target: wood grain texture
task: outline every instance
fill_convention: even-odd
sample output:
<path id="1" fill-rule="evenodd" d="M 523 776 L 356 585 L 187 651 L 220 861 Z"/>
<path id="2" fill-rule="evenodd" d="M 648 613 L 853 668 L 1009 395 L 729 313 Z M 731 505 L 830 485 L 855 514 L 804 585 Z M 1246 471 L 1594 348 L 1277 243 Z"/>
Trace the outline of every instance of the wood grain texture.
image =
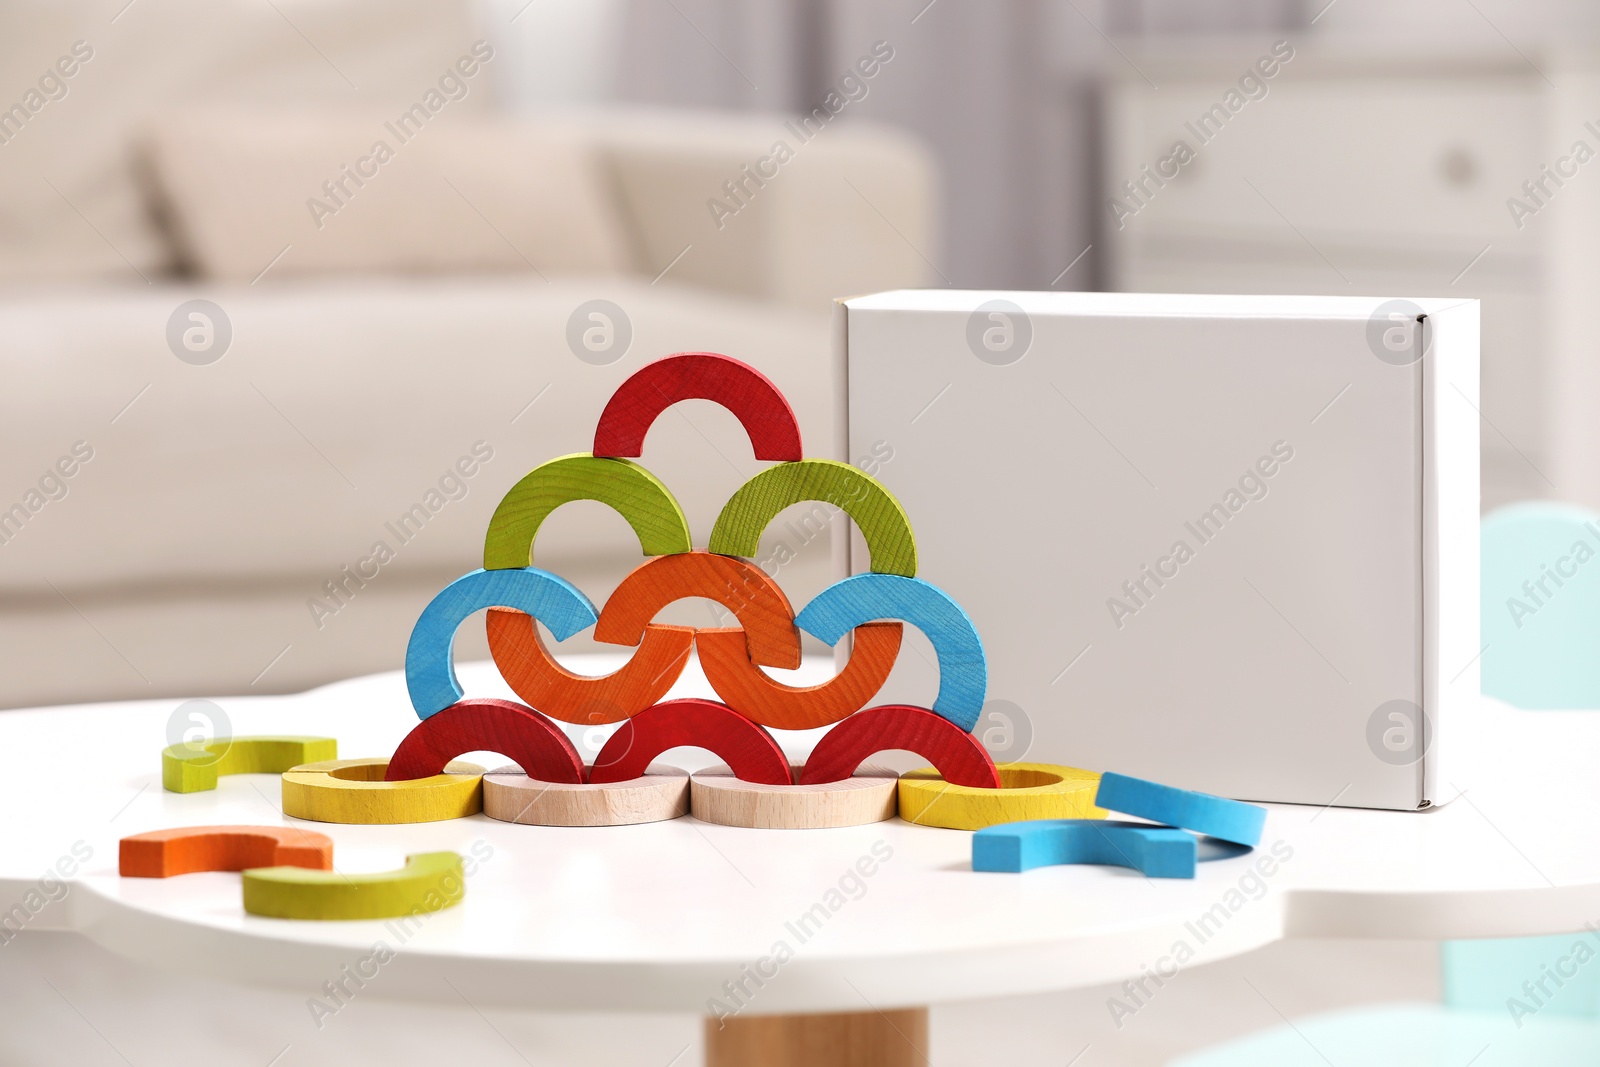
<path id="1" fill-rule="evenodd" d="M 703 748 L 722 759 L 742 780 L 779 785 L 792 784 L 790 765 L 780 746 L 764 729 L 719 702 L 695 698 L 664 701 L 626 720 L 604 745 L 590 768 L 589 781 L 593 783 L 624 781 L 642 776 L 655 758 L 667 750 L 682 746 Z"/>
<path id="2" fill-rule="evenodd" d="M 1267 812 L 1262 806 L 1180 788 L 1112 772 L 1102 774 L 1095 802 L 1105 809 L 1250 847 L 1257 845 L 1261 839 Z"/>
<path id="3" fill-rule="evenodd" d="M 1016 873 L 1043 866 L 1088 864 L 1120 866 L 1140 871 L 1148 877 L 1194 878 L 1197 858 L 1197 838 L 1187 831 L 1142 823 L 1096 819 L 1029 820 L 980 828 L 972 838 L 972 867 L 973 871 Z"/>
<path id="4" fill-rule="evenodd" d="M 455 852 L 443 851 L 408 855 L 404 867 L 393 871 L 352 874 L 280 866 L 248 870 L 242 874 L 243 908 L 249 914 L 279 918 L 307 920 L 353 920 L 390 918 L 435 912 L 459 903 L 464 897 L 465 881 L 461 856 Z"/>
<path id="5" fill-rule="evenodd" d="M 337 758 L 337 741 L 332 738 L 312 736 L 258 735 L 218 739 L 200 744 L 180 744 L 167 747 L 162 753 L 162 781 L 164 790 L 183 793 L 216 789 L 219 776 L 253 773 L 279 774 L 292 767 L 309 762 Z"/>
<path id="6" fill-rule="evenodd" d="M 780 510 L 802 501 L 817 501 L 840 507 L 855 522 L 868 546 L 872 572 L 914 577 L 917 572 L 917 551 L 910 521 L 898 500 L 878 481 L 850 464 L 828 459 L 807 459 L 771 467 L 747 481 L 726 503 L 714 525 L 708 547 L 711 552 L 748 558 L 758 554 L 761 535 Z"/>
<path id="7" fill-rule="evenodd" d="M 454 634 L 463 621 L 477 611 L 493 607 L 514 608 L 544 623 L 560 641 L 597 622 L 598 616 L 589 598 L 563 578 L 538 568 L 526 567 L 517 569 L 475 570 L 453 581 L 432 599 L 413 626 L 406 651 L 405 670 L 408 692 L 419 718 L 423 719 L 459 701 L 464 695 L 454 669 Z"/>
<path id="8" fill-rule="evenodd" d="M 706 1067 L 929 1067 L 928 1012 L 925 1008 L 895 1010 L 849 1013 L 708 1018 L 705 1023 Z"/>
<path id="9" fill-rule="evenodd" d="M 982 641 L 972 620 L 954 599 L 941 589 L 921 579 L 887 574 L 859 574 L 837 582 L 823 590 L 800 612 L 795 625 L 828 645 L 835 645 L 850 630 L 875 619 L 899 619 L 918 627 L 934 646 L 940 673 L 940 689 L 930 709 L 969 732 L 977 725 L 987 690 L 987 663 Z"/>
<path id="10" fill-rule="evenodd" d="M 390 782 L 424 779 L 443 774 L 447 764 L 457 756 L 476 751 L 497 752 L 514 760 L 530 777 L 549 782 L 581 783 L 584 778 L 583 760 L 569 738 L 554 722 L 532 709 L 512 701 L 490 698 L 474 698 L 458 702 L 424 720 L 413 728 L 390 759 L 383 780 Z"/>
<path id="11" fill-rule="evenodd" d="M 837 781 L 808 785 L 773 785 L 740 781 L 728 767 L 715 767 L 693 773 L 690 779 L 690 811 L 698 820 L 722 825 L 768 829 L 818 829 L 862 825 L 888 820 L 896 815 L 898 774 L 882 767 L 860 767 L 853 776 Z"/>
<path id="12" fill-rule="evenodd" d="M 946 782 L 977 788 L 999 789 L 1002 781 L 989 754 L 974 736 L 929 710 L 909 705 L 883 705 L 851 714 L 821 738 L 803 768 L 799 781 L 805 785 L 843 780 L 851 775 L 870 756 L 881 751 L 900 750 L 914 753 L 931 762 Z"/>
<path id="13" fill-rule="evenodd" d="M 466 817 L 481 811 L 481 778 L 485 768 L 462 761 L 448 763 L 445 773 L 433 777 L 399 782 L 384 781 L 388 759 L 366 759 L 322 761 L 285 771 L 281 780 L 282 807 L 284 815 L 312 821 L 352 824 L 402 824 L 440 821 Z"/>
<path id="14" fill-rule="evenodd" d="M 645 468 L 626 459 L 605 458 L 579 453 L 547 461 L 522 478 L 502 499 L 491 518 L 485 537 L 483 564 L 486 570 L 520 568 L 532 565 L 535 536 L 544 519 L 560 505 L 576 500 L 589 499 L 608 505 L 621 514 L 637 534 L 644 556 L 657 556 L 690 551 L 692 540 L 686 516 L 668 488 Z"/>
<path id="15" fill-rule="evenodd" d="M 596 641 L 627 646 L 639 646 L 647 623 L 667 604 L 686 597 L 700 597 L 717 601 L 733 613 L 745 632 L 750 660 L 760 665 L 790 669 L 801 666 L 801 646 L 792 608 L 781 588 L 759 567 L 740 559 L 699 551 L 655 558 L 635 568 L 620 584 L 602 608 L 593 634 Z"/>
<path id="16" fill-rule="evenodd" d="M 811 687 L 790 687 L 771 678 L 750 661 L 744 632 L 738 628 L 696 630 L 694 638 L 701 666 L 711 686 L 726 704 L 755 722 L 773 728 L 799 730 L 815 728 L 837 722 L 864 707 L 882 687 L 894 665 L 901 646 L 903 628 L 900 622 L 871 622 L 856 628 L 850 658 L 843 669 L 830 681 Z"/>
<path id="17" fill-rule="evenodd" d="M 611 826 L 667 821 L 690 813 L 690 783 L 688 773 L 676 767 L 657 764 L 640 777 L 624 781 L 573 785 L 535 781 L 509 767 L 484 775 L 483 797 L 484 815 L 502 821 L 545 826 Z"/>
<path id="18" fill-rule="evenodd" d="M 1040 819 L 1104 819 L 1107 813 L 1093 804 L 1100 776 L 1096 773 L 1072 767 L 1033 763 L 997 764 L 1002 789 L 980 789 L 948 783 L 932 768 L 908 772 L 900 777 L 898 800 L 900 817 L 909 823 L 972 831 L 997 824 Z"/>
<path id="19" fill-rule="evenodd" d="M 524 613 L 502 609 L 489 609 L 486 624 L 490 652 L 503 679 L 531 707 L 562 721 L 586 726 L 618 722 L 660 701 L 680 676 L 695 644 L 695 628 L 651 623 L 646 626 L 637 651 L 623 667 L 608 676 L 590 677 L 567 671 L 550 652 L 532 618 Z M 742 632 L 738 647 L 742 658 L 745 647 Z"/>
<path id="20" fill-rule="evenodd" d="M 618 388 L 603 410 L 596 429 L 592 454 L 607 457 L 640 457 L 648 430 L 664 409 L 687 399 L 704 399 L 719 404 L 737 417 L 750 438 L 757 460 L 800 460 L 803 454 L 800 432 L 795 414 L 783 394 L 764 374 L 744 362 L 714 352 L 677 353 L 645 365 Z"/>
<path id="21" fill-rule="evenodd" d="M 201 871 L 239 871 L 250 867 L 292 866 L 323 870 L 332 870 L 333 840 L 324 834 L 292 827 L 239 825 L 181 827 L 132 835 L 119 840 L 119 874 L 124 877 L 162 878 Z"/>

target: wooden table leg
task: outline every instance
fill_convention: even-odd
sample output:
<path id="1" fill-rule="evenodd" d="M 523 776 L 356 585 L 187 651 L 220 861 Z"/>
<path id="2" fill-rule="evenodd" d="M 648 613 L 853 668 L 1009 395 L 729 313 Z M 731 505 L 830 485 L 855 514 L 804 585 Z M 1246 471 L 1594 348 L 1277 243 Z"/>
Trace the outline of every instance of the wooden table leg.
<path id="1" fill-rule="evenodd" d="M 706 1067 L 926 1067 L 928 1060 L 928 1011 L 925 1007 L 893 1011 L 772 1016 L 754 1016 L 746 1018 L 707 1019 L 705 1025 Z"/>

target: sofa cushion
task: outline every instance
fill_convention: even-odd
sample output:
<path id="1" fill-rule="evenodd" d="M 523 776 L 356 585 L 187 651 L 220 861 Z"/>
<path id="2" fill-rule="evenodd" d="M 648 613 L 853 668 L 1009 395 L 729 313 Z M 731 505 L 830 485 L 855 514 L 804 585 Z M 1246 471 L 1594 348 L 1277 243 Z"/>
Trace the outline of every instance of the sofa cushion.
<path id="1" fill-rule="evenodd" d="M 142 285 L 169 265 L 168 248 L 149 216 L 135 179 L 130 146 L 146 121 L 198 100 L 256 105 L 348 106 L 354 101 L 395 115 L 418 100 L 478 39 L 471 0 L 210 0 L 143 0 L 130 4 L 97 0 L 20 0 L 0 6 L 0 69 L 8 73 L 0 92 L 0 282 L 106 278 Z M 480 77 L 469 96 L 450 105 L 457 113 L 483 110 L 491 99 L 487 79 Z"/>
<path id="2" fill-rule="evenodd" d="M 405 111 L 348 113 L 211 109 L 157 121 L 144 144 L 148 168 L 188 266 L 205 279 L 250 282 L 270 270 L 270 278 L 337 272 L 445 272 L 478 271 L 622 273 L 631 266 L 595 150 L 570 128 L 505 119 L 479 119 L 454 113 L 450 96 L 438 92 Z M 456 79 L 451 88 L 465 93 L 471 76 Z"/>

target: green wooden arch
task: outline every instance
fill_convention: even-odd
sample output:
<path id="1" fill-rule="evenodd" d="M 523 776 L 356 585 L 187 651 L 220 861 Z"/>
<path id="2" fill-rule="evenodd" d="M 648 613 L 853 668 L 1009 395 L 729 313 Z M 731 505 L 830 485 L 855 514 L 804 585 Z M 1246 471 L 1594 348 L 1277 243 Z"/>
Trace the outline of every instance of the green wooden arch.
<path id="1" fill-rule="evenodd" d="M 667 555 L 691 551 L 692 544 L 688 523 L 682 509 L 665 484 L 639 464 L 621 458 L 598 458 L 584 452 L 547 461 L 522 478 L 503 498 L 493 514 L 485 538 L 483 564 L 485 571 L 521 568 L 531 566 L 534 539 L 543 520 L 560 505 L 579 499 L 594 500 L 612 507 L 627 520 L 639 538 L 644 556 Z"/>
<path id="2" fill-rule="evenodd" d="M 869 546 L 871 572 L 913 577 L 917 574 L 916 544 L 909 519 L 897 499 L 880 482 L 847 463 L 822 458 L 777 464 L 749 480 L 728 500 L 715 523 L 708 547 L 713 554 L 752 557 L 757 554 L 760 537 L 773 518 L 786 507 L 804 500 L 831 503 L 850 514 Z"/>

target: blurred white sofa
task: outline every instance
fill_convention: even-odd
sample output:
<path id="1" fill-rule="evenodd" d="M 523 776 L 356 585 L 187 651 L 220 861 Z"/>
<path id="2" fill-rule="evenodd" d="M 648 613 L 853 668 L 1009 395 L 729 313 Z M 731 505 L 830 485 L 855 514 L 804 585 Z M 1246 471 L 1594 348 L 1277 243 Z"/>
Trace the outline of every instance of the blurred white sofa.
<path id="1" fill-rule="evenodd" d="M 24 3 L 0 11 L 0 68 L 34 78 L 41 103 L 0 128 L 0 569 L 0 707 L 108 698 L 284 691 L 402 664 L 408 629 L 433 592 L 480 562 L 482 532 L 500 495 L 537 463 L 590 448 L 595 420 L 612 389 L 645 361 L 680 349 L 725 351 L 764 369 L 792 399 L 811 455 L 834 452 L 828 304 L 833 296 L 925 283 L 935 188 L 925 154 L 902 135 L 861 125 L 826 130 L 802 146 L 779 117 L 597 111 L 515 123 L 493 109 L 494 57 L 481 61 L 460 97 L 440 78 L 494 34 L 473 24 L 471 5 L 437 0 L 247 0 Z M 694 401 L 660 419 L 641 460 L 673 487 L 702 540 L 723 500 L 758 468 L 733 417 Z M 574 579 L 598 604 L 638 559 L 638 545 L 617 515 L 583 501 L 563 509 L 540 535 L 537 561 Z M 402 114 L 443 84 L 446 103 L 400 154 L 315 225 L 313 172 L 336 180 L 368 151 L 367 131 Z M 596 299 L 620 307 L 632 339 L 614 362 L 571 342 L 578 307 Z M 778 579 L 800 603 L 826 581 L 826 538 L 801 545 L 780 521 L 770 533 L 799 553 Z M 745 178 L 782 138 L 796 151 L 760 184 Z M 174 312 L 196 298 L 222 309 L 199 320 Z M 481 653 L 481 628 L 463 627 L 461 655 Z M 706 604 L 683 603 L 679 618 L 712 620 Z M 708 199 L 738 207 L 717 222 Z"/>

